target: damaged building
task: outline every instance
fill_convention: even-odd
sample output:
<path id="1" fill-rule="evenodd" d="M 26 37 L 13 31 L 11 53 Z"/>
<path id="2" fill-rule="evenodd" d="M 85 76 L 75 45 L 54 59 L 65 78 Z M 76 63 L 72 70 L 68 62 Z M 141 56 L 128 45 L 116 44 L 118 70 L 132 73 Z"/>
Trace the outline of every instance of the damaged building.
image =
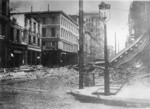
<path id="1" fill-rule="evenodd" d="M 39 20 L 38 20 L 35 18 L 23 13 L 14 13 L 16 14 L 11 13 L 11 19 L 16 19 L 19 26 L 20 25 L 21 25 L 23 29 L 23 37 L 22 35 L 18 36 L 24 41 L 22 43 L 26 45 L 26 52 L 24 52 L 24 55 L 25 59 L 24 64 L 31 65 L 37 65 L 41 64 L 41 43 L 42 29 L 42 25 Z"/>
<path id="2" fill-rule="evenodd" d="M 33 17 L 36 18 L 42 22 L 42 61 L 43 65 L 59 65 L 72 64 L 77 62 L 78 44 L 78 35 L 79 37 L 78 28 L 78 24 L 69 16 L 62 11 L 46 11 L 42 12 L 30 12 L 25 14 Z"/>
<path id="3" fill-rule="evenodd" d="M 9 33 L 10 33 L 7 45 L 8 49 L 7 50 L 8 55 L 9 53 L 7 60 L 8 58 L 9 67 L 20 67 L 18 66 L 26 64 L 26 58 L 27 46 L 24 36 L 24 31 L 23 26 L 22 28 L 19 24 L 18 26 L 16 19 L 12 19 L 14 20 L 11 20 L 9 29 Z"/>
<path id="4" fill-rule="evenodd" d="M 24 32 L 22 27 L 18 25 L 15 19 L 10 19 L 10 13 L 9 4 L 9 0 L 1 0 L 0 3 L 0 67 L 17 67 L 21 65 L 25 64 L 25 53 L 27 49 L 27 45 L 24 43 L 23 36 L 23 32 Z"/>
<path id="5" fill-rule="evenodd" d="M 9 27 L 9 0 L 1 0 L 0 3 L 0 67 L 6 67 L 7 65 L 7 46 L 6 42 L 8 38 L 8 31 L 9 30 L 5 29 Z"/>
<path id="6" fill-rule="evenodd" d="M 41 45 L 42 27 L 40 22 L 36 19 L 29 16 L 24 15 L 25 17 L 22 22 L 25 22 L 22 24 L 20 24 L 20 20 L 23 20 L 18 17 L 15 18 L 13 14 L 10 14 L 9 0 L 1 0 L 0 3 L 0 68 L 13 67 L 18 67 L 22 65 L 27 65 L 25 64 L 34 65 L 41 64 Z"/>
<path id="7" fill-rule="evenodd" d="M 31 15 L 25 14 L 25 29 L 24 33 L 26 38 L 27 38 L 27 46 L 28 44 L 27 49 L 28 49 L 27 52 L 27 64 L 30 65 L 37 65 L 41 64 L 41 45 L 42 29 L 42 25 L 36 18 L 29 16 Z"/>

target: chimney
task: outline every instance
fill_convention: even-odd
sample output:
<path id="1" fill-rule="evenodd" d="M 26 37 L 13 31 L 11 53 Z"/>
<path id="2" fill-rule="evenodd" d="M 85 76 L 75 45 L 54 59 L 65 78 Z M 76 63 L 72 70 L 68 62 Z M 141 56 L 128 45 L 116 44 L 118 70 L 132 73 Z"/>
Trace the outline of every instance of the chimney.
<path id="1" fill-rule="evenodd" d="M 49 3 L 48 5 L 48 12 L 49 10 Z"/>
<path id="2" fill-rule="evenodd" d="M 31 5 L 31 12 L 33 12 L 33 7 Z"/>

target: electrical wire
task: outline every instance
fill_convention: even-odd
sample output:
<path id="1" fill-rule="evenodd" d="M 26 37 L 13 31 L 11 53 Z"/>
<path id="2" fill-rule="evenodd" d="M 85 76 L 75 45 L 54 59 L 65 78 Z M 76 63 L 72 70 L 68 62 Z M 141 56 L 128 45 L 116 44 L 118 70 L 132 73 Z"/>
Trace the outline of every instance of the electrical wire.
<path id="1" fill-rule="evenodd" d="M 130 10 L 121 9 L 117 8 L 113 8 L 110 10 L 115 10 L 120 11 L 129 12 Z"/>

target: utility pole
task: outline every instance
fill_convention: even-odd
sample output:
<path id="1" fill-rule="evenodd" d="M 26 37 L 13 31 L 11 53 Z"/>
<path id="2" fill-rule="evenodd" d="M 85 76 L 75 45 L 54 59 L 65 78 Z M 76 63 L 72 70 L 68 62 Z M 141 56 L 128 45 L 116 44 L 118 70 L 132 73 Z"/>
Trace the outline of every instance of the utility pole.
<path id="1" fill-rule="evenodd" d="M 118 53 L 120 51 L 119 44 L 118 42 Z"/>
<path id="2" fill-rule="evenodd" d="M 115 35 L 115 56 L 117 54 L 116 49 L 116 32 Z"/>
<path id="3" fill-rule="evenodd" d="M 48 12 L 49 10 L 49 3 L 48 5 Z"/>
<path id="4" fill-rule="evenodd" d="M 83 50 L 84 45 L 84 41 L 83 28 L 83 0 L 79 0 L 79 89 L 83 89 L 83 75 L 84 61 L 84 54 L 83 52 L 84 48 Z"/>

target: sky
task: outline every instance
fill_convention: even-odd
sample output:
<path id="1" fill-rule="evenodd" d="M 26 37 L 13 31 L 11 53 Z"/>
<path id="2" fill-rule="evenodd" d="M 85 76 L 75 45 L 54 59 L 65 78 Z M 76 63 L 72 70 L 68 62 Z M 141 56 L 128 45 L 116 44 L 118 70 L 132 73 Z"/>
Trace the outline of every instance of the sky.
<path id="1" fill-rule="evenodd" d="M 133 1 L 129 0 L 110 0 L 112 1 L 107 0 L 103 0 L 103 3 L 104 2 L 108 3 L 111 5 L 110 14 L 110 19 L 107 23 L 107 29 L 108 45 L 110 45 L 114 47 L 115 43 L 115 34 L 116 32 L 117 40 L 117 52 L 119 48 L 119 51 L 123 49 L 125 46 L 126 37 L 128 36 L 128 19 L 130 3 Z M 33 7 L 33 11 L 47 11 L 48 9 L 48 3 L 49 5 L 49 9 L 52 10 L 63 10 L 65 13 L 70 14 L 78 14 L 79 10 L 79 0 L 10 0 L 11 4 L 11 8 L 12 6 L 14 10 L 12 11 L 19 12 L 26 12 L 31 11 L 31 6 Z M 83 0 L 84 13 L 85 12 L 99 12 L 98 7 L 98 5 L 102 2 L 101 0 Z"/>

